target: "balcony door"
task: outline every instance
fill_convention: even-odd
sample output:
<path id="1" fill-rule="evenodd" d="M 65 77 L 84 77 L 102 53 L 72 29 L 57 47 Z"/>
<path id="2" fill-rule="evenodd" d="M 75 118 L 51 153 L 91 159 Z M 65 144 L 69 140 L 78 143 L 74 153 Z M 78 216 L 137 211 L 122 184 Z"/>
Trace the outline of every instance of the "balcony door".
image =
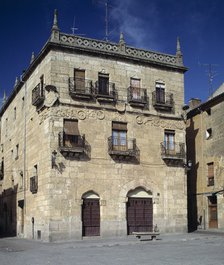
<path id="1" fill-rule="evenodd" d="M 75 88 L 74 86 L 76 92 L 80 92 L 84 93 L 85 91 L 85 70 L 75 69 L 74 70 L 74 84 Z"/>
<path id="2" fill-rule="evenodd" d="M 140 79 L 132 78 L 131 78 L 130 82 L 132 83 L 130 84 L 132 89 L 132 99 L 139 100 L 141 99 L 141 94 L 140 83 Z"/>
<path id="3" fill-rule="evenodd" d="M 99 73 L 98 78 L 98 94 L 103 95 L 109 95 L 109 76 L 110 75 L 106 74 Z"/>
<path id="4" fill-rule="evenodd" d="M 156 82 L 156 103 L 163 104 L 165 104 L 165 84 L 163 83 Z"/>
<path id="5" fill-rule="evenodd" d="M 127 149 L 127 124 L 125 123 L 113 122 L 112 125 L 112 138 L 113 150 L 124 151 L 128 150 Z"/>
<path id="6" fill-rule="evenodd" d="M 164 145 L 166 152 L 166 153 L 171 154 L 175 154 L 175 132 L 172 130 L 165 130 L 164 139 Z"/>
<path id="7" fill-rule="evenodd" d="M 64 143 L 63 143 L 65 147 L 77 147 L 79 145 L 78 141 L 80 133 L 79 134 L 78 125 L 78 121 L 76 120 L 69 120 L 65 119 L 64 122 Z"/>

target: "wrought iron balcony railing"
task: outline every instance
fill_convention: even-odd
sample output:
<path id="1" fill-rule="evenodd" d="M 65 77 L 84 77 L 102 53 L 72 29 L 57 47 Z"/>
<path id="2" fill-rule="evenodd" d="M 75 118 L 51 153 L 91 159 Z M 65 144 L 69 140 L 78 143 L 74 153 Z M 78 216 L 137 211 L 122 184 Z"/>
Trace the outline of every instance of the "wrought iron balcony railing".
<path id="1" fill-rule="evenodd" d="M 162 142 L 161 145 L 161 154 L 163 159 L 178 160 L 176 159 L 181 160 L 185 159 L 186 152 L 185 151 L 185 144 L 183 143 L 170 143 Z"/>
<path id="2" fill-rule="evenodd" d="M 41 86 L 40 82 L 32 91 L 32 103 L 34 106 L 38 106 L 42 103 L 43 103 L 45 99 L 44 86 Z"/>
<path id="3" fill-rule="evenodd" d="M 117 92 L 115 88 L 115 83 L 109 82 L 103 85 L 96 81 L 95 84 L 95 93 L 97 98 L 100 99 L 106 99 L 116 101 L 117 99 Z"/>
<path id="4" fill-rule="evenodd" d="M 108 152 L 110 155 L 127 156 L 137 156 L 138 154 L 138 150 L 136 144 L 136 139 L 120 139 L 112 136 L 108 138 Z"/>
<path id="5" fill-rule="evenodd" d="M 173 98 L 173 94 L 171 93 L 166 92 L 162 93 L 158 93 L 157 91 L 153 91 L 152 94 L 152 103 L 155 108 L 160 109 L 171 110 L 173 107 L 174 103 Z"/>
<path id="6" fill-rule="evenodd" d="M 61 152 L 68 153 L 83 153 L 85 149 L 85 135 L 67 135 L 63 132 L 60 132 L 59 135 L 59 149 Z"/>
<path id="7" fill-rule="evenodd" d="M 142 88 L 138 88 L 130 86 L 129 88 L 128 86 L 128 101 L 130 105 L 141 106 L 145 106 L 148 102 L 147 93 L 147 89 Z"/>
<path id="8" fill-rule="evenodd" d="M 69 93 L 71 96 L 78 97 L 82 97 L 80 98 L 86 97 L 84 98 L 89 97 L 89 98 L 92 97 L 94 95 L 94 91 L 93 87 L 92 80 L 86 79 L 77 78 L 75 79 L 70 77 L 69 80 Z"/>

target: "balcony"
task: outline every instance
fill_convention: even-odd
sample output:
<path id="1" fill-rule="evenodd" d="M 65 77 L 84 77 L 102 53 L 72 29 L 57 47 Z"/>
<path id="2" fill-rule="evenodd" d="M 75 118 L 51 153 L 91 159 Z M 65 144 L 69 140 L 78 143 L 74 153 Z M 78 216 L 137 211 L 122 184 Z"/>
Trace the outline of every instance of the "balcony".
<path id="1" fill-rule="evenodd" d="M 88 100 L 92 99 L 94 95 L 93 91 L 94 91 L 92 83 L 92 80 L 87 79 L 75 78 L 77 79 L 71 78 L 69 78 L 69 93 L 71 97 L 78 99 L 84 100 Z"/>
<path id="2" fill-rule="evenodd" d="M 181 163 L 183 163 L 183 159 L 184 160 L 186 155 L 185 150 L 185 144 L 183 143 L 172 143 L 168 144 L 164 142 L 162 142 L 161 145 L 161 153 L 162 159 L 166 162 L 170 164 Z"/>
<path id="3" fill-rule="evenodd" d="M 116 158 L 131 158 L 136 157 L 139 155 L 139 151 L 137 148 L 136 143 L 136 139 L 126 139 L 125 141 L 121 141 L 120 139 L 111 136 L 111 137 L 108 138 L 108 152 L 112 157 Z"/>
<path id="4" fill-rule="evenodd" d="M 173 98 L 173 94 L 171 93 L 166 92 L 162 93 L 157 93 L 157 91 L 153 91 L 152 94 L 152 103 L 155 109 L 165 111 L 171 111 L 174 105 Z"/>
<path id="5" fill-rule="evenodd" d="M 135 107 L 139 107 L 144 108 L 148 103 L 147 93 L 147 89 L 132 87 L 131 85 L 128 89 L 128 102 L 131 106 Z"/>
<path id="6" fill-rule="evenodd" d="M 41 86 L 40 82 L 32 91 L 32 105 L 36 106 L 37 107 L 41 105 L 44 101 L 45 99 L 44 90 L 44 86 Z"/>
<path id="7" fill-rule="evenodd" d="M 95 86 L 95 91 L 96 97 L 98 101 L 112 102 L 116 102 L 117 98 L 117 93 L 115 87 L 115 83 L 109 82 L 103 85 L 99 85 L 99 83 L 100 82 L 96 81 Z"/>
<path id="8" fill-rule="evenodd" d="M 73 156 L 77 157 L 85 153 L 86 149 L 85 140 L 85 135 L 81 136 L 82 135 L 67 135 L 63 132 L 60 132 L 59 135 L 59 149 L 61 153 L 65 156 Z"/>

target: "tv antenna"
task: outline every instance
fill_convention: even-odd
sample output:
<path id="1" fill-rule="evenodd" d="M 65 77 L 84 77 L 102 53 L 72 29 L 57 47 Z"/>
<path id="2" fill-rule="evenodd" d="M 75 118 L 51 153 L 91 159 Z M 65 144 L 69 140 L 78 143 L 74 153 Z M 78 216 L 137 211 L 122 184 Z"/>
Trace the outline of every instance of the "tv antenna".
<path id="1" fill-rule="evenodd" d="M 75 26 L 76 20 L 75 15 L 73 21 L 73 26 L 71 28 L 72 34 L 75 35 L 75 32 L 76 31 L 79 29 Z M 77 35 L 86 35 L 84 34 L 76 34 Z"/>
<path id="2" fill-rule="evenodd" d="M 109 33 L 109 7 L 111 7 L 113 6 L 109 4 L 109 0 L 101 1 L 103 0 L 96 0 L 92 2 L 95 2 L 105 5 L 105 40 L 108 41 Z"/>
<path id="3" fill-rule="evenodd" d="M 219 65 L 217 64 L 210 64 L 212 63 L 207 64 L 203 64 L 199 63 L 199 65 L 208 68 L 206 69 L 206 73 L 208 76 L 209 92 L 209 97 L 212 97 L 213 93 L 213 82 L 214 78 L 217 74 L 217 71 L 214 71 L 214 67 Z"/>

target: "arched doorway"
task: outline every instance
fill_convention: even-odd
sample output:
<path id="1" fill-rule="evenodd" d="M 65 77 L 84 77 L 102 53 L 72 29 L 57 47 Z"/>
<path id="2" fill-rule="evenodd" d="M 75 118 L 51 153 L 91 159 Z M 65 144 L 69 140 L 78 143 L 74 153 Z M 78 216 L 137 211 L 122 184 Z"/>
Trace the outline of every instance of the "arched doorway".
<path id="1" fill-rule="evenodd" d="M 91 191 L 89 191 L 82 196 L 83 201 L 82 208 L 82 236 L 99 236 L 100 234 L 100 209 L 99 198 L 98 194 L 95 193 Z"/>
<path id="2" fill-rule="evenodd" d="M 127 234 L 129 235 L 133 233 L 131 232 L 148 232 L 153 230 L 153 211 L 152 194 L 150 191 L 146 191 L 143 187 L 139 187 L 134 190 L 132 190 L 127 194 L 128 200 L 126 207 L 127 207 L 126 214 L 127 212 Z"/>

